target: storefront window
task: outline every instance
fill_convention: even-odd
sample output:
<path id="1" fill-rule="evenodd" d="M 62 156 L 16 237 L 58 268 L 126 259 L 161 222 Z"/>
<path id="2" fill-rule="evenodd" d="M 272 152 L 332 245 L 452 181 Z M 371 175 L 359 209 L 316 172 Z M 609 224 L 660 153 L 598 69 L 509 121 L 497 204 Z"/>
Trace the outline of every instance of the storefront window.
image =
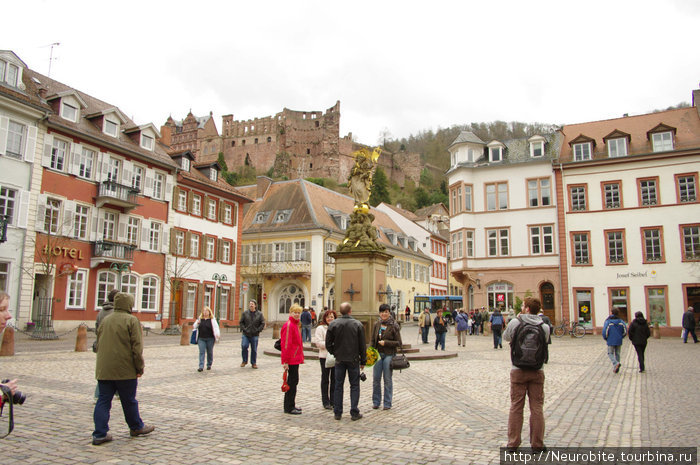
<path id="1" fill-rule="evenodd" d="M 497 282 L 489 285 L 487 289 L 488 301 L 488 306 L 491 311 L 498 307 L 504 310 L 507 310 L 513 306 L 513 288 L 512 284 L 505 282 Z"/>
<path id="2" fill-rule="evenodd" d="M 576 292 L 576 300 L 578 312 L 578 322 L 583 325 L 587 327 L 592 327 L 592 305 L 591 290 L 580 290 Z"/>
<path id="3" fill-rule="evenodd" d="M 647 288 L 647 309 L 651 324 L 652 323 L 657 323 L 661 326 L 667 326 L 666 315 L 666 292 L 665 288 Z"/>
<path id="4" fill-rule="evenodd" d="M 628 309 L 629 305 L 628 300 L 628 288 L 621 289 L 610 289 L 610 305 L 611 309 L 617 309 L 619 313 L 619 318 L 626 322 L 629 322 L 629 318 Z"/>

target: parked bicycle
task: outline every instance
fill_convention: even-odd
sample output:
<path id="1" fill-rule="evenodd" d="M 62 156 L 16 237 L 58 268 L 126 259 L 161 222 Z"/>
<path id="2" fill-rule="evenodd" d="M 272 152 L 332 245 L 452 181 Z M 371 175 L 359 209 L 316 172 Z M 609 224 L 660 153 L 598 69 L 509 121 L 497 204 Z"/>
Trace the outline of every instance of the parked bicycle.
<path id="1" fill-rule="evenodd" d="M 585 327 L 579 323 L 575 322 L 571 324 L 567 321 L 562 321 L 561 324 L 554 327 L 554 336 L 559 338 L 563 337 L 567 333 L 574 337 L 581 338 L 585 336 L 586 332 Z"/>

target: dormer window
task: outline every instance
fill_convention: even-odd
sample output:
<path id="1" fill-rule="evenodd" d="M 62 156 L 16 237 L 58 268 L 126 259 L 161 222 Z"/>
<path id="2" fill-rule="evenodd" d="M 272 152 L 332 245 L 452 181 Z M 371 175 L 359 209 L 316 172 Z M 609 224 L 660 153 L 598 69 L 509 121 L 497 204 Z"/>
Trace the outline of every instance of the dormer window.
<path id="1" fill-rule="evenodd" d="M 141 142 L 140 144 L 142 148 L 147 149 L 145 150 L 153 151 L 154 145 L 154 138 L 150 136 L 143 134 L 141 134 Z"/>
<path id="2" fill-rule="evenodd" d="M 217 170 L 212 168 L 209 172 L 209 179 L 212 181 L 216 182 L 218 178 L 218 172 Z"/>
<path id="3" fill-rule="evenodd" d="M 255 216 L 253 222 L 253 224 L 261 224 L 266 223 L 270 215 L 270 214 L 269 210 L 265 212 L 258 212 Z"/>
<path id="4" fill-rule="evenodd" d="M 12 87 L 17 87 L 19 79 L 19 67 L 11 63 L 9 63 L 3 60 L 0 60 L 0 82 L 3 82 Z"/>
<path id="5" fill-rule="evenodd" d="M 535 158 L 543 157 L 544 155 L 545 141 L 544 136 L 536 135 L 528 139 L 530 147 L 530 157 Z"/>
<path id="6" fill-rule="evenodd" d="M 652 146 L 654 152 L 668 151 L 673 150 L 673 136 L 671 130 L 666 132 L 660 132 L 652 134 Z"/>
<path id="7" fill-rule="evenodd" d="M 590 160 L 591 158 L 592 151 L 590 142 L 583 143 L 578 143 L 573 145 L 574 159 L 575 161 L 579 161 Z"/>
<path id="8" fill-rule="evenodd" d="M 62 101 L 61 104 L 61 117 L 70 121 L 77 122 L 78 108 L 72 105 Z"/>
<path id="9" fill-rule="evenodd" d="M 118 133 L 119 124 L 116 122 L 112 120 L 105 118 L 104 120 L 104 124 L 103 129 L 104 133 L 113 137 L 117 137 Z"/>
<path id="10" fill-rule="evenodd" d="M 189 158 L 185 157 L 182 157 L 182 164 L 181 166 L 184 171 L 188 171 L 189 173 L 190 167 L 190 162 Z"/>
<path id="11" fill-rule="evenodd" d="M 490 162 L 500 162 L 502 159 L 502 151 L 503 151 L 502 147 L 490 147 L 489 150 L 489 156 Z"/>
<path id="12" fill-rule="evenodd" d="M 627 138 L 616 138 L 614 139 L 610 139 L 606 141 L 607 144 L 609 157 L 621 157 L 627 155 Z"/>

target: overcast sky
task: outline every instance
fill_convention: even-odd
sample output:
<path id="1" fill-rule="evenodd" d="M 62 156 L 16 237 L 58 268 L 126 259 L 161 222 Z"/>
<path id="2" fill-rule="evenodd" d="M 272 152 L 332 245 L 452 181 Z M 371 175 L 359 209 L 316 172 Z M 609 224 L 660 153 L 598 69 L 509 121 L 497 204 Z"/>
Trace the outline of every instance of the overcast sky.
<path id="1" fill-rule="evenodd" d="M 351 131 L 358 142 L 375 145 L 384 129 L 397 139 L 423 130 L 473 122 L 500 120 L 564 124 L 590 121 L 643 113 L 689 100 L 700 81 L 700 54 L 697 50 L 700 25 L 700 0 L 478 1 L 294 1 L 126 1 L 28 1 L 3 3 L 0 48 L 13 50 L 31 68 L 46 75 L 49 69 L 50 43 L 61 43 L 54 48 L 50 77 L 117 106 L 139 124 L 152 122 L 159 128 L 169 115 L 182 120 L 190 109 L 198 117 L 213 112 L 217 128 L 221 131 L 221 115 L 232 113 L 237 120 L 273 115 L 285 108 L 304 111 L 325 110 L 341 100 L 341 136 Z"/>

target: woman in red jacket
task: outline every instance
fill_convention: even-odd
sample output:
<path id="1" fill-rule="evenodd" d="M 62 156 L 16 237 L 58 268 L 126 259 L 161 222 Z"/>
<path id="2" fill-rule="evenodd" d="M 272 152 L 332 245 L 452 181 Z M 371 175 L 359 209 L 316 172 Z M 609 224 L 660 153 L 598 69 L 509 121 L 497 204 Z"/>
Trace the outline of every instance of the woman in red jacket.
<path id="1" fill-rule="evenodd" d="M 299 305 L 295 304 L 290 307 L 290 316 L 287 322 L 283 326 L 280 333 L 281 339 L 281 361 L 287 374 L 287 383 L 290 389 L 285 392 L 284 401 L 284 412 L 288 414 L 298 415 L 302 413 L 301 409 L 295 406 L 295 399 L 299 377 L 299 365 L 304 363 L 303 345 L 301 337 L 300 324 L 300 320 L 302 309 Z"/>

